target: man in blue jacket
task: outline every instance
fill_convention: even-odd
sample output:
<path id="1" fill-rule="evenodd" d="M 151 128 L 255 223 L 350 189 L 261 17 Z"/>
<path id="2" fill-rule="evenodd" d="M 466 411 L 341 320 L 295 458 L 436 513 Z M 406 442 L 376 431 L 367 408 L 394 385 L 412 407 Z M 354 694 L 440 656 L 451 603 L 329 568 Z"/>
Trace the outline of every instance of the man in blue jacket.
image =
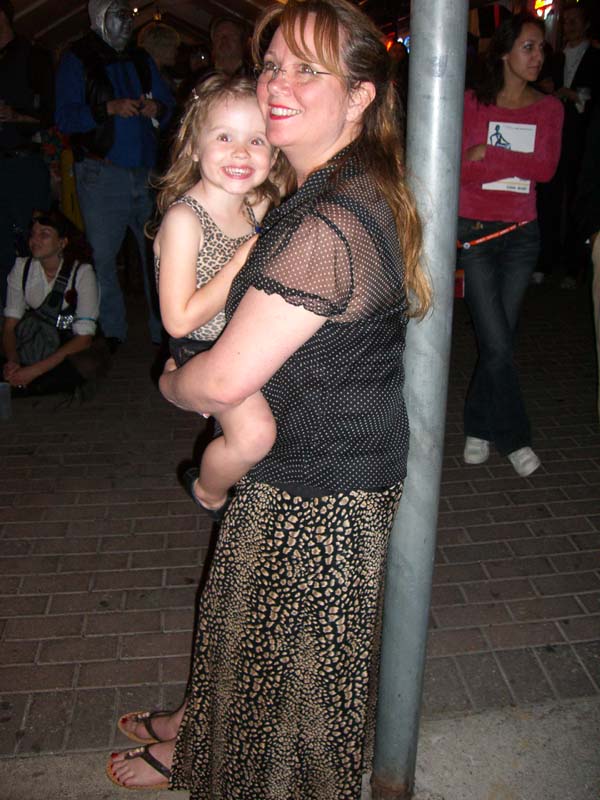
<path id="1" fill-rule="evenodd" d="M 127 228 L 131 229 L 138 243 L 149 310 L 150 333 L 153 342 L 161 343 L 161 327 L 154 283 L 147 265 L 144 226 L 152 212 L 152 199 L 148 182 L 150 170 L 155 166 L 158 130 L 167 124 L 173 107 L 173 98 L 151 58 L 142 50 L 129 45 L 133 27 L 133 14 L 126 0 L 90 0 L 88 7 L 92 30 L 65 53 L 58 70 L 56 85 L 56 123 L 62 132 L 69 134 L 74 151 L 76 187 L 88 239 L 93 249 L 95 265 L 101 290 L 100 321 L 102 329 L 113 351 L 127 337 L 127 327 L 125 305 L 117 274 L 116 258 Z"/>

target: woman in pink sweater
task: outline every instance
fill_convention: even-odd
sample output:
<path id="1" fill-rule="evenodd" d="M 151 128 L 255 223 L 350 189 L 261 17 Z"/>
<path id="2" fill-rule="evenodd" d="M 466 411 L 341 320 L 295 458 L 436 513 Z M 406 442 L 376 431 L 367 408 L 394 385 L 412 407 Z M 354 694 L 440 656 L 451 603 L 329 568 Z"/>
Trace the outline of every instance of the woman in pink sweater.
<path id="1" fill-rule="evenodd" d="M 500 454 L 506 455 L 519 475 L 528 476 L 540 466 L 540 460 L 531 448 L 531 432 L 514 361 L 514 339 L 521 304 L 536 262 L 539 246 L 539 235 L 536 217 L 536 183 L 548 181 L 555 171 L 559 157 L 563 110 L 560 101 L 535 90 L 531 85 L 537 78 L 543 63 L 544 27 L 538 18 L 528 13 L 508 18 L 494 33 L 487 56 L 485 75 L 477 87 L 465 95 L 458 239 L 460 244 L 459 264 L 465 271 L 465 298 L 473 321 L 479 356 L 466 398 L 464 420 L 466 437 L 464 459 L 467 464 L 482 464 L 488 459 L 492 441 Z"/>

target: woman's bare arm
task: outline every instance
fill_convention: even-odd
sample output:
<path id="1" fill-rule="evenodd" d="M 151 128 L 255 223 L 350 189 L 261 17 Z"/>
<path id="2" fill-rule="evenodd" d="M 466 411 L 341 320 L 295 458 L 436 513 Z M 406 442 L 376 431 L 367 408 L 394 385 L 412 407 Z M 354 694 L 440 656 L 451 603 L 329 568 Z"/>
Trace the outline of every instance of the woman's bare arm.
<path id="1" fill-rule="evenodd" d="M 327 320 L 299 306 L 292 306 L 277 294 L 270 295 L 251 287 L 244 297 L 227 327 L 210 351 L 196 356 L 180 369 L 167 368 L 160 380 L 160 389 L 167 400 L 181 408 L 199 413 L 208 413 L 216 415 L 239 404 L 260 389 L 294 352 L 300 348 Z"/>

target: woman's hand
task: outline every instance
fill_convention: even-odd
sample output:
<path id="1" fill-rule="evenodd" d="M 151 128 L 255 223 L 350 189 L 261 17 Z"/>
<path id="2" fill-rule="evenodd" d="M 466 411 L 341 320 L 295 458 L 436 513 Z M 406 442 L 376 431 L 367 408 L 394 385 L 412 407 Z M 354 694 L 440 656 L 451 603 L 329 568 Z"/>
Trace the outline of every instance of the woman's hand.
<path id="1" fill-rule="evenodd" d="M 26 387 L 42 373 L 37 369 L 37 365 L 32 365 L 24 367 L 18 366 L 17 370 L 13 370 L 9 376 L 6 376 L 8 383 L 13 386 L 18 387 Z"/>
<path id="2" fill-rule="evenodd" d="M 467 161 L 480 161 L 485 157 L 487 146 L 486 144 L 479 144 L 473 146 L 469 148 L 465 151 L 464 156 Z"/>
<path id="3" fill-rule="evenodd" d="M 5 364 L 3 370 L 3 376 L 6 381 L 10 382 L 10 377 L 15 371 L 19 370 L 21 365 L 18 362 L 9 360 Z"/>
<path id="4" fill-rule="evenodd" d="M 232 269 L 233 274 L 237 274 L 247 261 L 248 257 L 258 238 L 258 234 L 255 234 L 238 248 L 228 263 L 228 266 Z"/>
<path id="5" fill-rule="evenodd" d="M 564 101 L 568 100 L 574 103 L 578 102 L 579 98 L 577 92 L 569 88 L 565 87 L 562 87 L 555 92 L 555 96 Z"/>

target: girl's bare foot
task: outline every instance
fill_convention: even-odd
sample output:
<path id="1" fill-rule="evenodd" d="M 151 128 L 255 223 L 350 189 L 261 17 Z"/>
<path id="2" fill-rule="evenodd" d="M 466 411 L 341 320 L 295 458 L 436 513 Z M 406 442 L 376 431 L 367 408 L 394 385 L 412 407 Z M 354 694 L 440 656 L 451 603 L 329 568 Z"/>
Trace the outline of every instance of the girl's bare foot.
<path id="1" fill-rule="evenodd" d="M 118 726 L 122 733 L 134 741 L 141 743 L 148 743 L 168 741 L 176 737 L 185 709 L 186 703 L 182 707 L 173 712 L 131 712 L 120 718 Z"/>
<path id="2" fill-rule="evenodd" d="M 173 759 L 175 740 L 171 740 L 111 754 L 107 767 L 107 772 L 111 780 L 118 785 L 130 788 L 166 788 Z"/>

